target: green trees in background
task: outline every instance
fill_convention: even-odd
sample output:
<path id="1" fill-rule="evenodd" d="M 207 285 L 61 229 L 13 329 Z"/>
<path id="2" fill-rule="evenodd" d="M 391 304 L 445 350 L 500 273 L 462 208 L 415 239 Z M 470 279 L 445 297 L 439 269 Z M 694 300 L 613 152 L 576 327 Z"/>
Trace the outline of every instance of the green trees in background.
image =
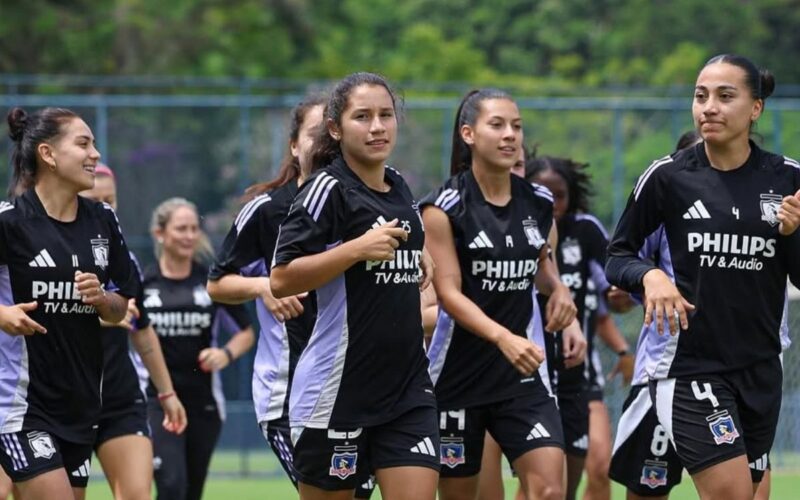
<path id="1" fill-rule="evenodd" d="M 747 54 L 779 75 L 780 81 L 800 82 L 800 68 L 791 57 L 800 46 L 800 11 L 793 0 L 719 0 L 712 2 L 689 0 L 347 0 L 334 1 L 288 0 L 101 0 L 66 2 L 58 0 L 1 0 L 0 9 L 0 73 L 145 74 L 313 78 L 334 78 L 359 69 L 380 71 L 396 81 L 463 81 L 501 84 L 508 81 L 525 88 L 548 82 L 552 86 L 667 85 L 691 83 L 699 65 L 713 53 L 735 51 Z"/>

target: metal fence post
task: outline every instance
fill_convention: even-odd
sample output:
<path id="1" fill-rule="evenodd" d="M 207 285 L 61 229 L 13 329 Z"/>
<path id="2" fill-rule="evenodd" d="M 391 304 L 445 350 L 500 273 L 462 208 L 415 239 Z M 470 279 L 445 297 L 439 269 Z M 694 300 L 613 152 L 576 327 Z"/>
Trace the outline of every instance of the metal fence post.
<path id="1" fill-rule="evenodd" d="M 773 144 L 772 151 L 779 154 L 782 154 L 782 115 L 780 109 L 776 109 L 772 111 L 773 125 Z"/>
<path id="2" fill-rule="evenodd" d="M 613 142 L 613 171 L 612 175 L 613 191 L 613 215 L 614 225 L 619 220 L 623 207 L 623 194 L 625 182 L 623 159 L 623 117 L 621 108 L 615 107 L 613 113 L 612 144 Z"/>
<path id="3" fill-rule="evenodd" d="M 240 87 L 240 95 L 242 99 L 239 110 L 240 148 L 241 146 L 240 156 L 239 175 L 238 181 L 239 193 L 243 192 L 249 184 L 249 178 L 251 142 L 250 132 L 251 128 L 250 109 L 250 105 L 244 102 L 244 97 L 250 95 L 250 86 L 245 80 Z"/>
<path id="4" fill-rule="evenodd" d="M 95 128 L 95 138 L 98 151 L 105 157 L 105 163 L 109 163 L 108 138 L 108 106 L 104 103 L 100 103 L 95 108 L 96 123 Z"/>

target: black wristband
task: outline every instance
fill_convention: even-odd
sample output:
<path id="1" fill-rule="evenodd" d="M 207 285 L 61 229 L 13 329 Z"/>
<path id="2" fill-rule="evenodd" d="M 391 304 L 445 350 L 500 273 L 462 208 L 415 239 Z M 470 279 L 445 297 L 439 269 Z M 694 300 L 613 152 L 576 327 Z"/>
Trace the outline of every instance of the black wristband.
<path id="1" fill-rule="evenodd" d="M 223 352 L 224 351 L 228 358 L 229 364 L 230 364 L 234 361 L 234 357 L 230 349 L 226 346 L 224 347 L 223 348 Z"/>
<path id="2" fill-rule="evenodd" d="M 616 353 L 620 357 L 625 356 L 629 354 L 627 349 L 624 349 Z"/>

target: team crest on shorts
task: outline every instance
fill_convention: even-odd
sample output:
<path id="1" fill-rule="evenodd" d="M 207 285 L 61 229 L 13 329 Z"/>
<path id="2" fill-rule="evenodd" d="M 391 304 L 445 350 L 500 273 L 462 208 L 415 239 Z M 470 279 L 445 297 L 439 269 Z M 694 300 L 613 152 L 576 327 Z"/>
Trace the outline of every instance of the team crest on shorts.
<path id="1" fill-rule="evenodd" d="M 48 433 L 39 431 L 32 431 L 27 434 L 29 444 L 33 452 L 34 458 L 41 458 L 50 459 L 56 452 L 56 450 L 51 437 Z"/>
<path id="2" fill-rule="evenodd" d="M 661 461 L 645 460 L 645 464 L 642 469 L 642 474 L 640 480 L 640 484 L 647 486 L 654 489 L 660 486 L 667 486 L 668 463 Z"/>
<path id="3" fill-rule="evenodd" d="M 780 194 L 775 194 L 771 193 L 769 194 L 761 194 L 760 196 L 761 220 L 766 222 L 773 227 L 778 224 L 777 213 L 783 198 Z"/>
<path id="4" fill-rule="evenodd" d="M 98 238 L 96 239 L 91 239 L 90 242 L 92 246 L 92 252 L 94 259 L 94 264 L 104 270 L 109 265 L 109 239 Z"/>
<path id="5" fill-rule="evenodd" d="M 446 465 L 452 469 L 461 464 L 465 464 L 465 446 L 462 438 L 442 438 L 440 444 L 440 464 Z"/>
<path id="6" fill-rule="evenodd" d="M 341 479 L 345 479 L 350 476 L 355 474 L 357 469 L 357 459 L 358 457 L 357 446 L 334 446 L 334 452 L 331 458 L 331 466 L 329 471 L 329 475 L 338 477 Z"/>
<path id="7" fill-rule="evenodd" d="M 709 427 L 714 437 L 715 443 L 718 445 L 725 443 L 732 444 L 739 435 L 734 422 L 727 410 L 723 410 L 723 411 L 715 413 L 706 418 L 709 423 Z"/>

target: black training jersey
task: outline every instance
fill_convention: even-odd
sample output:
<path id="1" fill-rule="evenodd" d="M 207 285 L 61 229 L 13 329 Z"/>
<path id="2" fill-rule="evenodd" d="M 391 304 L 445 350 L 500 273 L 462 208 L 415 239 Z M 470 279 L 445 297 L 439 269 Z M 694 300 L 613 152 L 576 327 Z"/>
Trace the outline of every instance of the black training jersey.
<path id="1" fill-rule="evenodd" d="M 205 372 L 200 367 L 198 356 L 203 349 L 218 346 L 218 334 L 220 329 L 233 333 L 248 327 L 251 323 L 246 309 L 239 305 L 223 305 L 212 302 L 206 290 L 207 268 L 193 263 L 190 275 L 183 279 L 171 279 L 162 275 L 157 264 L 146 270 L 143 283 L 146 306 L 153 326 L 159 337 L 161 348 L 176 391 L 186 407 L 205 407 L 215 404 L 224 418 L 224 398 L 218 373 Z M 151 381 L 147 389 L 150 396 L 154 397 L 157 392 Z"/>
<path id="2" fill-rule="evenodd" d="M 486 202 L 471 170 L 450 178 L 443 186 L 426 197 L 422 202 L 423 208 L 432 205 L 446 212 L 452 228 L 461 274 L 462 292 L 491 318 L 517 335 L 526 337 L 544 348 L 542 322 L 534 303 L 534 278 L 538 268 L 540 251 L 545 244 L 552 222 L 552 196 L 547 189 L 512 176 L 511 201 L 505 206 L 499 207 Z M 440 410 L 458 409 L 495 402 L 529 392 L 529 384 L 547 378 L 546 362 L 536 375 L 523 376 L 506 359 L 497 347 L 465 329 L 451 318 L 446 310 L 441 307 L 428 353 L 433 381 Z"/>
<path id="3" fill-rule="evenodd" d="M 548 345 L 547 352 L 551 356 L 549 365 L 554 383 L 559 392 L 578 392 L 596 381 L 597 374 L 591 361 L 594 356 L 594 338 L 596 317 L 600 299 L 609 286 L 604 273 L 608 235 L 599 220 L 590 214 L 565 214 L 557 224 L 559 238 L 556 259 L 562 282 L 570 289 L 573 299 L 578 309 L 577 316 L 587 343 L 586 362 L 569 370 L 564 367 L 563 344 L 560 331 L 554 336 L 544 336 Z M 546 316 L 542 321 L 547 322 Z"/>
<path id="4" fill-rule="evenodd" d="M 312 331 L 316 313 L 316 301 L 312 291 L 302 302 L 304 309 L 303 314 L 284 323 L 277 320 L 260 299 L 255 301 L 257 314 L 261 328 L 256 352 L 252 385 L 253 398 L 258 422 L 270 421 L 284 416 L 288 410 L 289 390 L 295 367 L 302 351 L 306 346 Z M 286 216 L 297 191 L 297 184 L 292 181 L 268 193 L 258 196 L 245 205 L 237 215 L 209 274 L 210 280 L 217 280 L 227 274 L 240 274 L 247 277 L 268 276 L 280 225 Z"/>
<path id="5" fill-rule="evenodd" d="M 607 272 L 609 280 L 627 291 L 641 292 L 643 275 L 656 266 L 639 255 L 649 236 L 660 233 L 663 240 L 658 265 L 675 283 L 681 293 L 697 310 L 689 317 L 689 329 L 675 336 L 656 334 L 655 325 L 637 350 L 644 349 L 647 356 L 646 370 L 650 380 L 740 369 L 781 353 L 779 330 L 788 274 L 794 283 L 800 283 L 800 232 L 787 237 L 779 235 L 776 213 L 783 196 L 792 195 L 800 188 L 800 165 L 794 160 L 763 151 L 751 142 L 751 154 L 743 166 L 731 171 L 722 171 L 711 167 L 702 144 L 654 162 L 637 181 L 610 245 Z"/>
<path id="6" fill-rule="evenodd" d="M 144 397 L 140 385 L 137 371 L 130 347 L 129 336 L 130 332 L 126 328 L 120 327 L 103 327 L 102 332 L 102 338 L 104 358 L 102 393 L 102 415 L 108 415 L 127 408 L 134 404 L 144 402 Z M 135 300 L 140 316 L 134 321 L 136 329 L 143 329 L 151 324 L 144 303 L 143 290 L 141 282 L 142 276 L 139 263 L 132 252 L 130 256 L 136 279 L 137 289 Z"/>
<path id="7" fill-rule="evenodd" d="M 297 365 L 290 400 L 290 418 L 292 426 L 323 428 L 342 426 L 372 426 L 390 421 L 411 408 L 435 404 L 424 354 L 419 292 L 420 264 L 424 240 L 423 229 L 417 206 L 403 178 L 393 168 L 385 168 L 385 182 L 391 187 L 387 193 L 370 190 L 339 156 L 329 167 L 318 171 L 302 186 L 280 231 L 274 265 L 281 265 L 303 256 L 317 254 L 359 237 L 369 230 L 396 218 L 408 234 L 408 241 L 399 244 L 394 261 L 360 261 L 317 290 L 318 313 L 311 338 Z"/>
<path id="8" fill-rule="evenodd" d="M 0 303 L 7 305 L 37 301 L 37 308 L 27 314 L 46 328 L 48 333 L 23 336 L 0 335 L 0 434 L 25 430 L 44 430 L 72 443 L 92 443 L 100 409 L 100 390 L 103 365 L 102 331 L 95 308 L 82 302 L 74 285 L 74 275 L 77 270 L 93 273 L 107 286 L 112 279 L 119 294 L 130 298 L 136 294 L 136 280 L 116 216 L 110 206 L 79 197 L 76 220 L 63 223 L 48 216 L 34 189 L 30 189 L 10 203 L 0 202 Z"/>

